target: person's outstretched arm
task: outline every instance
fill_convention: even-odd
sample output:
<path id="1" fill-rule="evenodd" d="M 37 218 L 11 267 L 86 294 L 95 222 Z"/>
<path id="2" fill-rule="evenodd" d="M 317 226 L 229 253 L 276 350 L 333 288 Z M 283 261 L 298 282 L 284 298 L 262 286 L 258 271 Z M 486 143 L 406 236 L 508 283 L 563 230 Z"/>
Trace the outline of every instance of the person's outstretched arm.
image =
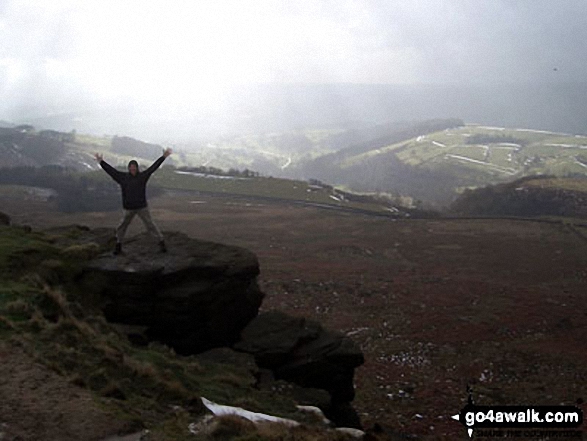
<path id="1" fill-rule="evenodd" d="M 111 176 L 113 180 L 120 184 L 121 177 L 124 173 L 117 170 L 103 160 L 103 155 L 96 153 L 95 155 L 95 159 L 99 162 L 100 166 Z"/>
<path id="2" fill-rule="evenodd" d="M 163 162 L 167 157 L 171 155 L 172 151 L 169 147 L 163 153 L 163 155 L 159 158 L 144 172 L 147 176 L 148 177 L 149 176 L 160 167 Z"/>

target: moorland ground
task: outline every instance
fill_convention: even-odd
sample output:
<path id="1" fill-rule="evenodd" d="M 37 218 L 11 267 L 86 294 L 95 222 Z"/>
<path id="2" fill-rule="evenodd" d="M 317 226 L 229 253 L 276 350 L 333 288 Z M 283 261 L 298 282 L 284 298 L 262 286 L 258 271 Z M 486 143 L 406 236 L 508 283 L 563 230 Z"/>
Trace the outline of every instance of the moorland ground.
<path id="1" fill-rule="evenodd" d="M 547 222 L 509 219 L 468 219 L 398 220 L 281 203 L 169 192 L 150 201 L 153 218 L 163 230 L 178 230 L 197 238 L 243 246 L 258 254 L 261 268 L 260 285 L 267 295 L 262 310 L 276 309 L 317 320 L 352 337 L 365 352 L 366 364 L 356 371 L 357 396 L 354 403 L 366 427 L 376 422 L 429 439 L 460 439 L 465 433 L 462 426 L 449 418 L 466 404 L 466 386 L 471 384 L 476 404 L 579 404 L 585 413 L 587 392 L 587 312 L 584 308 L 587 282 L 587 228 L 567 222 Z M 2 192 L 0 199 L 2 208 L 15 222 L 41 228 L 76 223 L 92 227 L 117 225 L 121 212 L 106 212 L 68 214 L 58 212 L 51 201 L 16 198 Z M 137 219 L 129 230 L 128 239 L 144 228 Z"/>

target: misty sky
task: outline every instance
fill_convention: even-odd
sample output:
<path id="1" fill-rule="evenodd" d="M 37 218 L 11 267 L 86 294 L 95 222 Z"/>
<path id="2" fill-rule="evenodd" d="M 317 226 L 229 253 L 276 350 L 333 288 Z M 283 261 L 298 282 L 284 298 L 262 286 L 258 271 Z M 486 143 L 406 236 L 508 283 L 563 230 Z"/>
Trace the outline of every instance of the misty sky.
<path id="1" fill-rule="evenodd" d="M 47 104 L 60 108 L 90 99 L 96 102 L 137 98 L 159 102 L 198 102 L 203 106 L 212 105 L 224 88 L 236 84 L 266 82 L 420 84 L 463 83 L 516 83 L 582 81 L 586 79 L 587 2 L 583 0 L 405 0 L 324 1 L 312 0 L 281 1 L 243 0 L 132 1 L 54 0 L 43 2 L 28 0 L 0 0 L 0 119 L 13 116 L 14 109 Z"/>

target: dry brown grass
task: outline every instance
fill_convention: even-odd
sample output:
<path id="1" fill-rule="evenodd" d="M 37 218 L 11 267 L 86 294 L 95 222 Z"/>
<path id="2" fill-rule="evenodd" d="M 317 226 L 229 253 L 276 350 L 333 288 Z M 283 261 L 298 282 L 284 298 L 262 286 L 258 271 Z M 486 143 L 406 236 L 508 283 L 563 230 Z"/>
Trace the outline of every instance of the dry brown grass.
<path id="1" fill-rule="evenodd" d="M 32 314 L 32 308 L 29 302 L 27 302 L 23 299 L 19 299 L 8 302 L 4 307 L 5 312 L 12 314 Z"/>
<path id="2" fill-rule="evenodd" d="M 148 362 L 138 360 L 134 358 L 124 355 L 122 362 L 123 366 L 129 369 L 136 375 L 149 378 L 158 379 L 159 375 L 157 368 L 152 364 Z"/>
<path id="3" fill-rule="evenodd" d="M 8 319 L 3 316 L 0 315 L 0 331 L 5 330 L 13 330 L 14 328 L 13 324 Z"/>
<path id="4" fill-rule="evenodd" d="M 251 384 L 243 385 L 243 376 L 238 376 L 233 373 L 222 373 L 224 374 L 219 374 L 212 377 L 210 380 L 220 384 L 225 384 L 237 387 L 245 386 L 249 386 Z"/>

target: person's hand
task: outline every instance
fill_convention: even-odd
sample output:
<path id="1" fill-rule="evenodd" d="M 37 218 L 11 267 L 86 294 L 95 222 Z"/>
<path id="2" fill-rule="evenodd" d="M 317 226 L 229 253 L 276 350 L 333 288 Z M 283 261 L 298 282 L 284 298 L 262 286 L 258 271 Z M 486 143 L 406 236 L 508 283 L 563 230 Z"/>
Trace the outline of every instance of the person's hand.
<path id="1" fill-rule="evenodd" d="M 103 155 L 98 153 L 94 153 L 96 154 L 94 156 L 97 162 L 101 162 L 103 159 Z"/>
<path id="2" fill-rule="evenodd" d="M 168 148 L 164 151 L 163 156 L 166 158 L 172 154 L 172 149 L 170 148 Z"/>

